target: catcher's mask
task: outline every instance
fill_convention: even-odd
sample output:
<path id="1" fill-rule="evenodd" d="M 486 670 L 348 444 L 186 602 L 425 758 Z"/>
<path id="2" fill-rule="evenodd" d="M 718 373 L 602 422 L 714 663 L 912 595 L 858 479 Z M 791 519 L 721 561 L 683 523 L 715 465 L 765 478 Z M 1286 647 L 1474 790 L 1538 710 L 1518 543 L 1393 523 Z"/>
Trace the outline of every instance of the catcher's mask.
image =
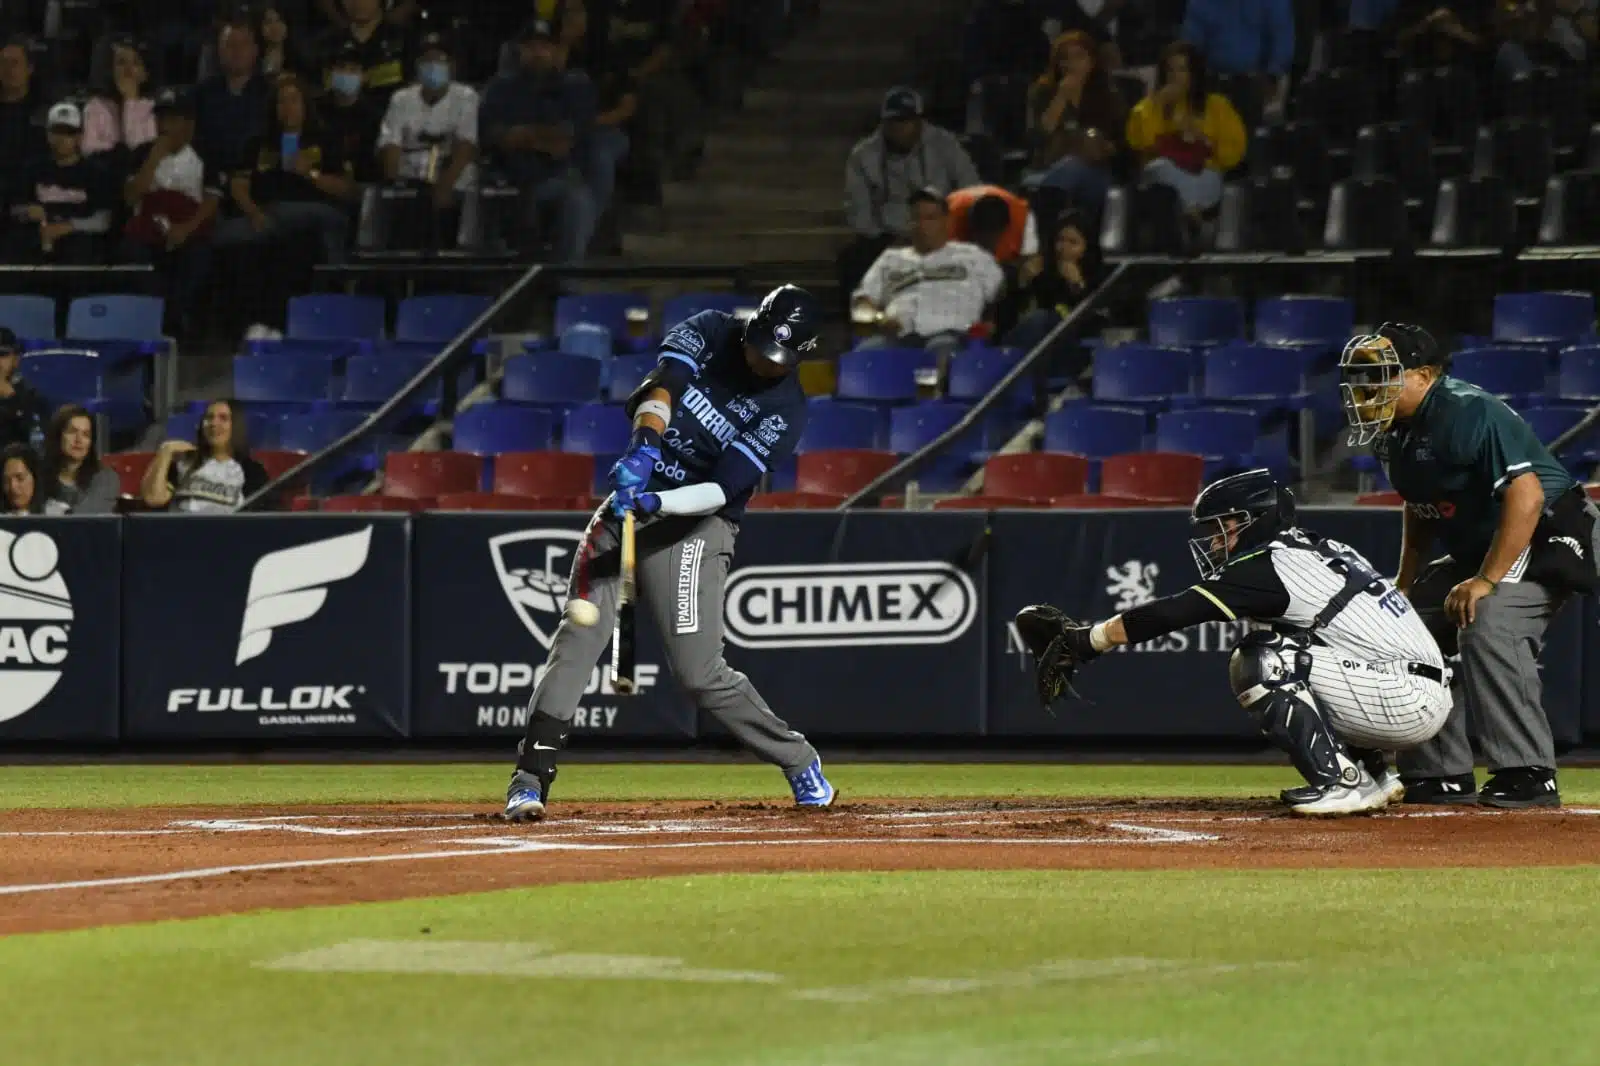
<path id="1" fill-rule="evenodd" d="M 1214 579 L 1230 561 L 1255 549 L 1295 523 L 1295 502 L 1293 494 L 1278 482 L 1268 469 L 1256 469 L 1223 478 L 1204 488 L 1196 499 L 1191 515 L 1190 549 L 1202 579 Z"/>
<path id="2" fill-rule="evenodd" d="M 1427 366 L 1444 367 L 1433 338 L 1419 327 L 1400 323 L 1385 323 L 1374 333 L 1356 336 L 1347 343 L 1340 358 L 1341 393 L 1344 412 L 1351 429 L 1349 444 L 1364 447 L 1390 428 L 1396 416 L 1396 406 L 1405 387 L 1407 371 Z"/>

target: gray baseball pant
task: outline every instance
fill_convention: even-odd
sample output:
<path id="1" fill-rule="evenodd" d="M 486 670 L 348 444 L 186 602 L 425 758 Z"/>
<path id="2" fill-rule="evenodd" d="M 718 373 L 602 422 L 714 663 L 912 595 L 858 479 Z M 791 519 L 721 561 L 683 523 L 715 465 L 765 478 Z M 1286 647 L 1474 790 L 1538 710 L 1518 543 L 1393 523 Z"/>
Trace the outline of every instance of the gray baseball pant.
<path id="1" fill-rule="evenodd" d="M 1555 767 L 1556 762 L 1552 732 L 1542 706 L 1542 689 L 1538 663 L 1547 626 L 1566 598 L 1565 593 L 1531 582 L 1502 583 L 1494 593 L 1477 601 L 1474 623 L 1461 630 L 1443 611 L 1443 601 L 1453 586 L 1474 575 L 1477 566 L 1461 564 L 1447 556 L 1430 563 L 1411 589 L 1410 598 L 1447 658 L 1459 654 L 1452 683 L 1453 709 L 1439 733 L 1427 743 L 1398 753 L 1397 760 L 1402 775 L 1411 779 L 1466 774 L 1474 768 L 1467 719 L 1469 713 L 1490 771 L 1531 766 Z"/>
<path id="2" fill-rule="evenodd" d="M 745 675 L 730 668 L 724 657 L 724 590 L 733 555 L 737 528 L 723 517 L 707 516 L 656 520 L 639 526 L 636 535 L 638 593 L 641 607 L 649 611 L 664 641 L 669 668 L 698 708 L 715 716 L 754 754 L 790 773 L 806 768 L 818 755 L 805 737 L 776 716 Z M 593 627 L 578 626 L 564 617 L 553 638 L 544 673 L 529 702 L 530 735 L 538 712 L 565 723 L 572 720 L 594 666 L 612 637 L 619 589 L 619 522 L 603 509 L 591 521 L 587 531 L 589 558 L 580 551 L 569 580 L 569 596 L 584 595 L 598 607 L 601 616 Z"/>

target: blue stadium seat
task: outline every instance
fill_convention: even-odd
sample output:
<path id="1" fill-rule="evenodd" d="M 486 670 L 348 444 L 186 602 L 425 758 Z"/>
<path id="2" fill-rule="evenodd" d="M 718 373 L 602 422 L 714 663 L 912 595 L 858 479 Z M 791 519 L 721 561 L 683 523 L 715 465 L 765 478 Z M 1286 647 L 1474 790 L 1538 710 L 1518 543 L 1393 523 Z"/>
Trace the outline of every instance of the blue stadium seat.
<path id="1" fill-rule="evenodd" d="M 320 357 L 328 359 L 343 360 L 362 351 L 361 341 L 347 338 L 317 339 L 286 338 L 276 339 L 249 340 L 244 342 L 242 354 L 266 357 L 284 356 L 294 358 Z"/>
<path id="2" fill-rule="evenodd" d="M 1086 401 L 1068 402 L 1046 418 L 1043 450 L 1078 454 L 1093 459 L 1145 450 L 1148 419 L 1146 413 L 1136 409 L 1099 405 Z"/>
<path id="3" fill-rule="evenodd" d="M 53 340 L 57 337 L 56 314 L 56 305 L 53 298 L 44 296 L 8 294 L 0 296 L 0 326 L 11 329 L 19 338 L 27 340 Z"/>
<path id="4" fill-rule="evenodd" d="M 700 292 L 684 294 L 668 299 L 662 307 L 661 321 L 663 334 L 693 315 L 705 310 L 716 310 L 731 314 L 743 309 L 753 310 L 760 304 L 760 298 L 738 293 L 718 292 Z"/>
<path id="5" fill-rule="evenodd" d="M 1464 350 L 1454 353 L 1449 374 L 1475 385 L 1515 406 L 1523 405 L 1531 398 L 1545 394 L 1549 360 L 1542 353 L 1525 349 L 1488 347 Z"/>
<path id="6" fill-rule="evenodd" d="M 332 293 L 317 293 L 293 297 L 288 302 L 286 338 L 300 340 L 375 339 L 384 335 L 385 305 L 383 298 L 372 296 L 354 296 Z"/>
<path id="7" fill-rule="evenodd" d="M 161 339 L 164 304 L 160 298 L 134 295 L 114 294 L 82 297 L 73 300 L 69 308 L 66 336 L 74 340 L 156 341 Z"/>
<path id="8" fill-rule="evenodd" d="M 1148 330 L 1151 344 L 1178 347 L 1208 346 L 1243 337 L 1243 310 L 1237 300 L 1206 297 L 1174 297 L 1150 301 L 1148 308 Z"/>
<path id="9" fill-rule="evenodd" d="M 631 433 L 631 424 L 622 408 L 614 405 L 590 404 L 575 408 L 567 413 L 564 423 L 562 445 L 562 451 L 592 454 L 596 457 L 594 491 L 603 496 L 607 491 L 607 475 L 616 458 L 626 449 Z"/>
<path id="10" fill-rule="evenodd" d="M 1168 407 L 1174 397 L 1191 395 L 1195 357 L 1185 349 L 1135 344 L 1099 349 L 1093 356 L 1093 393 L 1096 401 L 1153 407 Z"/>
<path id="11" fill-rule="evenodd" d="M 885 435 L 885 421 L 882 411 L 874 407 L 830 400 L 823 398 L 809 401 L 805 428 L 796 447 L 797 452 L 840 449 L 875 449 L 880 447 Z"/>
<path id="12" fill-rule="evenodd" d="M 339 399 L 342 405 L 360 407 L 376 407 L 385 403 L 427 366 L 429 359 L 425 356 L 392 356 L 363 355 L 351 357 L 346 364 L 344 383 Z M 442 395 L 442 383 L 437 378 L 406 405 L 406 414 L 437 415 Z"/>
<path id="13" fill-rule="evenodd" d="M 439 354 L 446 346 L 446 342 L 419 340 L 381 339 L 377 340 L 356 342 L 356 351 L 350 354 L 368 354 L 383 357 L 421 357 L 430 359 Z"/>
<path id="14" fill-rule="evenodd" d="M 889 450 L 903 455 L 913 452 L 926 445 L 951 428 L 970 411 L 972 405 L 946 401 L 930 401 L 896 409 L 890 412 L 889 437 Z M 991 424 L 981 422 L 951 442 L 922 469 L 926 472 L 948 473 L 957 469 L 970 470 L 972 462 L 986 456 L 989 442 L 985 436 Z M 926 478 L 919 478 L 927 488 Z"/>
<path id="15" fill-rule="evenodd" d="M 1493 338 L 1497 341 L 1550 343 L 1570 343 L 1595 334 L 1595 308 L 1593 295 L 1581 292 L 1528 292 L 1497 294 L 1494 303 Z"/>
<path id="16" fill-rule="evenodd" d="M 310 404 L 325 402 L 331 398 L 334 379 L 332 361 L 320 358 L 297 358 L 238 356 L 233 358 L 234 396 L 247 403 Z"/>
<path id="17" fill-rule="evenodd" d="M 489 295 L 471 294 L 437 294 L 410 297 L 401 301 L 398 307 L 395 334 L 396 341 L 445 343 L 452 340 L 474 322 L 493 303 Z"/>
<path id="18" fill-rule="evenodd" d="M 166 419 L 164 429 L 166 439 L 186 440 L 192 441 L 197 438 L 199 426 L 203 415 L 201 411 L 185 410 L 172 413 Z"/>
<path id="19" fill-rule="evenodd" d="M 249 447 L 256 449 L 279 450 L 282 431 L 285 418 L 290 417 L 279 411 L 268 410 L 246 409 L 244 413 L 246 421 L 246 437 Z"/>
<path id="20" fill-rule="evenodd" d="M 645 294 L 630 292 L 604 292 L 563 296 L 557 299 L 554 317 L 554 334 L 561 337 L 573 326 L 584 323 L 602 326 L 609 331 L 612 337 L 622 337 L 628 335 L 627 313 L 630 308 L 642 308 L 648 311 L 650 299 Z"/>
<path id="21" fill-rule="evenodd" d="M 578 323 L 567 328 L 560 334 L 559 349 L 562 354 L 583 356 L 607 362 L 612 356 L 613 348 L 613 333 L 608 327 L 590 323 Z"/>
<path id="22" fill-rule="evenodd" d="M 541 451 L 549 449 L 554 435 L 555 420 L 547 411 L 526 406 L 500 403 L 479 403 L 456 413 L 454 418 L 452 450 L 482 455 L 491 455 L 503 452 Z"/>
<path id="23" fill-rule="evenodd" d="M 914 400 L 917 394 L 916 372 L 920 369 L 934 366 L 937 362 L 927 350 L 916 348 L 874 348 L 847 352 L 839 357 L 836 390 L 836 398 L 887 403 L 902 403 Z"/>
<path id="24" fill-rule="evenodd" d="M 104 398 L 103 381 L 106 364 L 100 357 L 90 354 L 70 354 L 63 351 L 43 354 L 27 354 L 22 357 L 19 368 L 21 376 L 44 396 L 52 408 L 68 403 L 78 403 L 93 409 Z"/>
<path id="25" fill-rule="evenodd" d="M 950 399 L 973 401 L 981 399 L 1015 366 L 1023 354 L 1014 350 L 977 347 L 956 354 L 950 361 L 948 371 L 947 394 Z M 1031 370 L 1014 384 L 1008 397 L 1009 405 L 1015 407 L 1025 406 L 1033 397 L 1034 386 Z"/>
<path id="26" fill-rule="evenodd" d="M 1565 399 L 1600 401 L 1600 345 L 1581 345 L 1567 348 L 1561 351 L 1558 358 L 1557 392 L 1560 398 Z"/>
<path id="27" fill-rule="evenodd" d="M 1261 344 L 1226 344 L 1208 350 L 1204 355 L 1202 397 L 1209 402 L 1248 408 L 1261 416 L 1300 409 L 1306 405 L 1309 389 L 1304 362 L 1292 353 Z"/>
<path id="28" fill-rule="evenodd" d="M 1574 425 L 1587 414 L 1588 409 L 1580 405 L 1543 405 L 1524 408 L 1518 412 L 1529 425 L 1542 443 L 1548 444 Z M 1600 429 L 1588 431 L 1563 451 L 1562 459 L 1579 458 L 1590 462 L 1600 457 Z"/>
<path id="29" fill-rule="evenodd" d="M 506 360 L 502 382 L 502 397 L 512 402 L 567 406 L 595 401 L 599 397 L 602 365 L 598 360 L 580 356 L 563 355 L 557 351 L 517 355 Z"/>
<path id="30" fill-rule="evenodd" d="M 1237 466 L 1254 466 L 1257 460 L 1258 421 L 1251 412 L 1204 408 L 1159 413 L 1156 418 L 1155 451 L 1199 454 L 1207 460 L 1207 477 L 1213 476 L 1222 469 Z"/>
<path id="31" fill-rule="evenodd" d="M 284 450 L 301 451 L 311 454 L 330 446 L 360 425 L 367 416 L 361 411 L 331 409 L 333 410 L 297 412 L 281 415 L 278 433 L 278 447 Z"/>
<path id="32" fill-rule="evenodd" d="M 606 395 L 611 403 L 624 403 L 641 382 L 655 367 L 659 360 L 655 353 L 618 355 L 610 361 L 606 390 Z"/>
<path id="33" fill-rule="evenodd" d="M 1341 349 L 1354 332 L 1354 309 L 1351 300 L 1335 297 L 1303 295 L 1292 295 L 1258 301 L 1255 308 L 1254 339 L 1258 344 L 1282 346 L 1325 346 Z"/>

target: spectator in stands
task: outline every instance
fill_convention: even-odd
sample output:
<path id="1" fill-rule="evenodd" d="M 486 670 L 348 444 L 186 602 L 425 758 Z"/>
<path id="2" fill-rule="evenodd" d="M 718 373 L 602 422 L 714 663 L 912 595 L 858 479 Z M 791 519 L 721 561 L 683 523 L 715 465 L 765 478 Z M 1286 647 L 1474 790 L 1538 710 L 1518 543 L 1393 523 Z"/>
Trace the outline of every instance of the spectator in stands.
<path id="1" fill-rule="evenodd" d="M 1026 294 L 1031 308 L 1005 337 L 1005 344 L 1026 351 L 1036 346 L 1101 283 L 1101 271 L 1096 247 L 1089 239 L 1090 227 L 1083 213 L 1070 209 L 1058 219 L 1052 264 L 1034 279 Z M 1079 375 L 1088 365 L 1088 356 L 1078 341 L 1080 337 L 1096 331 L 1099 322 L 1059 341 L 1046 367 L 1049 376 L 1067 377 Z"/>
<path id="2" fill-rule="evenodd" d="M 120 493 L 120 480 L 115 471 L 102 467 L 99 461 L 94 418 L 83 406 L 69 404 L 58 409 L 48 424 L 43 442 L 42 485 L 45 512 L 53 514 L 108 514 L 113 512 Z"/>
<path id="3" fill-rule="evenodd" d="M 455 233 L 461 197 L 476 187 L 479 126 L 479 95 L 472 87 L 454 80 L 451 48 L 439 34 L 428 34 L 420 41 L 416 83 L 398 91 L 391 99 L 382 123 L 377 147 L 385 181 L 421 182 L 429 187 L 431 210 L 437 213 L 435 233 Z"/>
<path id="4" fill-rule="evenodd" d="M 596 102 L 592 84 L 582 72 L 562 69 L 557 29 L 547 21 L 533 19 L 520 34 L 520 68 L 515 74 L 497 77 L 486 89 L 480 114 L 480 143 L 496 153 L 498 163 L 523 195 L 534 229 L 539 207 L 549 204 L 556 209 L 555 258 L 564 262 L 579 262 L 588 248 L 597 216 L 594 196 L 578 168 L 581 153 L 593 131 Z"/>
<path id="5" fill-rule="evenodd" d="M 232 174 L 230 192 L 242 215 L 218 226 L 214 242 L 217 247 L 286 240 L 309 234 L 318 238 L 324 262 L 343 263 L 349 226 L 348 207 L 355 193 L 352 165 L 318 119 L 306 85 L 295 75 L 278 75 L 274 106 L 264 135 L 253 140 L 244 153 L 249 166 Z"/>
<path id="6" fill-rule="evenodd" d="M 42 430 L 49 413 L 47 404 L 43 397 L 18 374 L 22 345 L 13 331 L 5 327 L 0 327 L 0 445 L 30 445 Z"/>
<path id="7" fill-rule="evenodd" d="M 944 191 L 931 187 L 914 192 L 909 198 L 912 221 L 911 245 L 886 249 L 866 273 L 853 296 L 852 319 L 859 324 L 876 323 L 883 334 L 864 341 L 862 346 L 887 346 L 926 347 L 946 357 L 965 346 L 973 327 L 984 321 L 986 310 L 999 297 L 1005 277 L 992 255 L 973 244 L 950 240 L 949 210 Z"/>
<path id="8" fill-rule="evenodd" d="M 1412 66 L 1446 66 L 1467 60 L 1484 46 L 1488 39 L 1488 6 L 1471 2 L 1453 6 L 1439 4 L 1436 0 L 1400 0 L 1390 6 L 1389 33 Z"/>
<path id="9" fill-rule="evenodd" d="M 951 240 L 969 242 L 990 253 L 999 264 L 1006 279 L 1005 297 L 994 309 L 995 326 L 998 331 L 1008 330 L 1021 310 L 1021 300 L 1027 285 L 1039 274 L 1042 264 L 1035 218 L 1026 201 L 996 186 L 980 186 L 953 192 L 948 198 Z"/>
<path id="10" fill-rule="evenodd" d="M 245 159 L 245 149 L 250 140 L 260 135 L 269 104 L 269 86 L 257 72 L 258 48 L 255 28 L 252 22 L 241 16 L 225 24 L 218 34 L 218 56 L 221 72 L 200 83 L 196 90 L 196 148 L 201 157 L 225 172 L 237 169 Z"/>
<path id="11" fill-rule="evenodd" d="M 39 121 L 41 105 L 33 84 L 33 72 L 26 38 L 12 37 L 0 49 L 0 158 L 6 161 L 0 168 L 0 203 L 12 204 L 29 165 L 48 154 L 43 123 Z"/>
<path id="12" fill-rule="evenodd" d="M 1203 56 L 1209 69 L 1219 75 L 1260 75 L 1263 82 L 1262 98 L 1268 109 L 1274 106 L 1287 82 L 1295 54 L 1294 0 L 1188 0 L 1181 37 Z M 1306 27 L 1307 32 L 1314 32 L 1315 27 Z"/>
<path id="13" fill-rule="evenodd" d="M 305 76 L 310 73 L 306 58 L 300 46 L 296 35 L 291 35 L 291 26 L 278 2 L 267 4 L 262 10 L 259 22 L 258 35 L 260 43 L 260 56 L 258 66 L 260 73 L 268 77 L 281 73 L 293 73 Z"/>
<path id="14" fill-rule="evenodd" d="M 223 191 L 223 174 L 203 161 L 194 147 L 195 109 L 191 91 L 181 88 L 167 88 L 156 97 L 155 112 L 159 127 L 158 137 L 135 154 L 134 171 L 125 184 L 124 198 L 132 214 L 123 234 L 122 257 L 125 261 L 155 263 L 161 270 L 168 307 L 177 322 L 184 323 L 193 307 L 209 261 L 209 239 Z"/>
<path id="15" fill-rule="evenodd" d="M 333 58 L 329 71 L 329 90 L 319 111 L 327 136 L 342 157 L 350 162 L 355 181 L 363 184 L 375 181 L 378 175 L 377 148 L 379 129 L 386 106 L 381 97 L 364 91 L 362 57 L 354 44 L 346 40 Z"/>
<path id="16" fill-rule="evenodd" d="M 418 10 L 417 0 L 381 0 L 378 6 L 384 20 L 398 27 L 408 26 L 414 18 Z M 317 0 L 317 7 L 329 24 L 336 27 L 345 27 L 353 20 L 339 0 Z"/>
<path id="17" fill-rule="evenodd" d="M 1031 90 L 1028 103 L 1030 135 L 1033 143 L 1032 167 L 1041 173 L 1038 183 L 1060 190 L 1086 215 L 1095 233 L 1112 180 L 1111 167 L 1120 151 L 1127 117 L 1127 107 L 1098 61 L 1095 41 L 1082 31 L 1060 35 L 1053 46 L 1050 65 Z"/>
<path id="18" fill-rule="evenodd" d="M 599 78 L 600 72 L 628 78 L 638 89 L 639 114 L 635 118 L 635 144 L 651 174 L 684 176 L 703 140 L 705 104 L 697 96 L 684 71 L 686 58 L 676 41 L 678 4 L 673 0 L 588 0 L 585 20 L 589 40 L 588 67 Z"/>
<path id="19" fill-rule="evenodd" d="M 342 0 L 346 19 L 330 28 L 323 39 L 319 52 L 325 73 L 331 74 L 333 63 L 344 55 L 346 46 L 350 47 L 361 70 L 363 87 L 385 106 L 390 95 L 404 85 L 409 64 L 407 58 L 406 33 L 398 21 L 386 18 L 382 0 Z"/>
<path id="20" fill-rule="evenodd" d="M 879 130 L 855 144 L 845 167 L 845 218 L 855 237 L 839 254 L 838 267 L 841 292 L 853 292 L 869 267 L 891 246 L 907 239 L 912 228 L 912 195 L 930 186 L 943 195 L 960 188 L 982 184 L 973 162 L 954 134 L 925 120 L 923 102 L 916 90 L 899 86 L 886 93 L 881 109 Z"/>
<path id="21" fill-rule="evenodd" d="M 1597 42 L 1596 0 L 1544 0 L 1540 2 L 1497 7 L 1492 21 L 1496 34 L 1502 40 L 1495 53 L 1495 74 L 1503 80 L 1530 73 L 1538 66 L 1556 67 L 1581 66 L 1586 62 L 1590 48 Z"/>
<path id="22" fill-rule="evenodd" d="M 18 202 L 12 209 L 12 223 L 5 237 L 5 260 L 14 263 L 50 263 L 72 265 L 103 264 L 107 259 L 113 211 L 118 199 L 114 175 L 82 154 L 83 113 L 76 103 L 62 102 L 52 106 L 48 114 L 49 157 L 35 164 L 18 195 Z"/>
<path id="23" fill-rule="evenodd" d="M 110 83 L 100 87 L 84 108 L 83 152 L 87 156 L 114 151 L 129 153 L 155 139 L 156 129 L 153 101 L 147 91 L 148 76 L 144 59 L 138 43 L 131 38 L 121 38 L 112 42 Z"/>
<path id="24" fill-rule="evenodd" d="M 142 477 L 140 495 L 148 507 L 183 513 L 229 513 L 267 484 L 269 478 L 263 466 L 248 453 L 245 413 L 239 403 L 231 399 L 212 401 L 204 413 L 195 441 L 169 440 L 162 444 Z"/>
<path id="25" fill-rule="evenodd" d="M 640 112 L 638 87 L 631 74 L 624 68 L 606 67 L 596 73 L 597 113 L 586 156 L 585 173 L 595 198 L 597 215 L 603 215 L 610 207 L 615 187 L 617 170 L 623 159 L 629 155 L 633 136 L 628 130 L 636 128 Z M 659 187 L 660 171 L 655 169 L 645 174 L 652 187 Z"/>
<path id="26" fill-rule="evenodd" d="M 44 513 L 44 501 L 38 491 L 41 478 L 39 458 L 32 448 L 25 444 L 12 443 L 0 450 L 0 493 L 4 494 L 0 502 L 0 514 L 12 516 L 40 515 Z"/>
<path id="27" fill-rule="evenodd" d="M 1194 215 L 1215 208 L 1221 198 L 1224 173 L 1240 163 L 1246 151 L 1246 132 L 1239 114 L 1225 95 L 1207 92 L 1205 59 L 1191 44 L 1176 41 L 1163 52 L 1156 88 L 1135 107 L 1127 122 L 1127 141 L 1145 162 L 1144 179 L 1173 187 L 1186 211 Z"/>

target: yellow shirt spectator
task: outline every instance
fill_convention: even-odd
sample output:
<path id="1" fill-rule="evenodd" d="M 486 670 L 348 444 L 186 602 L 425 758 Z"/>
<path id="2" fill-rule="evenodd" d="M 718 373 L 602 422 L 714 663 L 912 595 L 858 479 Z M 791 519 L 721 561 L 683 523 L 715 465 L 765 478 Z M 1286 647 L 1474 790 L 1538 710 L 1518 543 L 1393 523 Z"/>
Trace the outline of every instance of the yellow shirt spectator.
<path id="1" fill-rule="evenodd" d="M 1130 113 L 1125 130 L 1128 145 L 1145 160 L 1167 157 L 1190 171 L 1200 168 L 1184 165 L 1193 161 L 1213 170 L 1225 172 L 1238 165 L 1245 155 L 1247 135 L 1239 114 L 1227 98 L 1219 93 L 1208 94 L 1203 115 L 1196 123 L 1186 99 L 1162 100 L 1160 90 L 1144 98 Z M 1184 133 L 1197 134 L 1204 140 L 1185 141 Z"/>

